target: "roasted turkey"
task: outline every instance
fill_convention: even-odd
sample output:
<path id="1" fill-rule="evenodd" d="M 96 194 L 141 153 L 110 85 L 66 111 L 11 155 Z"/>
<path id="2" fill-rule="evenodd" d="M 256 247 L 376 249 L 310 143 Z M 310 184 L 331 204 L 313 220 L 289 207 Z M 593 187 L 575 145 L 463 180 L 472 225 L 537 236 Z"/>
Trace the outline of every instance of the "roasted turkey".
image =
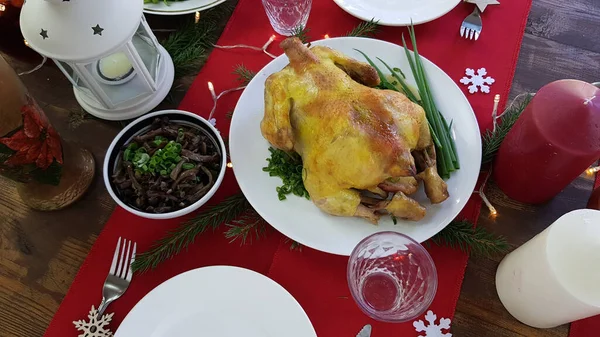
<path id="1" fill-rule="evenodd" d="M 439 203 L 448 198 L 447 185 L 437 173 L 434 148 L 424 110 L 399 92 L 374 88 L 380 84 L 380 79 L 375 69 L 368 64 L 355 60 L 327 47 L 316 46 L 309 49 L 298 38 L 288 38 L 280 44 L 291 62 L 284 69 L 269 76 L 265 84 L 265 109 L 261 127 L 262 134 L 274 147 L 287 151 L 294 151 L 302 156 L 304 169 L 303 179 L 305 187 L 315 205 L 327 213 L 339 216 L 359 216 L 376 224 L 382 214 L 391 214 L 398 218 L 420 221 L 425 215 L 425 208 L 408 196 L 417 190 L 419 181 L 423 181 L 426 194 L 432 203 Z"/>

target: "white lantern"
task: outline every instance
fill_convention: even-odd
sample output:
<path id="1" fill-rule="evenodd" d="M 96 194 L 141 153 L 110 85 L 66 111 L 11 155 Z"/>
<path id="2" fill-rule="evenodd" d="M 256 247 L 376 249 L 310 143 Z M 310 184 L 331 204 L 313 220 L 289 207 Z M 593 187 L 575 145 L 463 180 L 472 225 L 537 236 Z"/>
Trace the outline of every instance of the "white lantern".
<path id="1" fill-rule="evenodd" d="M 131 119 L 150 111 L 160 103 L 168 93 L 172 85 L 174 76 L 174 66 L 171 58 L 164 48 L 157 42 L 143 15 L 143 0 L 27 0 L 22 9 L 20 23 L 23 35 L 30 47 L 39 53 L 53 60 L 72 83 L 77 100 L 87 112 L 102 119 L 115 120 Z"/>

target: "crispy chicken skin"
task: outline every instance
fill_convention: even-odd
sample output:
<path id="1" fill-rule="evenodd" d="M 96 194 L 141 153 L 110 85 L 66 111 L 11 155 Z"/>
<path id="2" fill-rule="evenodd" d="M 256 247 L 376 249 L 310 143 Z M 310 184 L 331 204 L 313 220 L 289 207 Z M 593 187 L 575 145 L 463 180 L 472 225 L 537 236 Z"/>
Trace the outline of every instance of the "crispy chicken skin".
<path id="1" fill-rule="evenodd" d="M 360 216 L 375 224 L 381 213 L 389 213 L 403 219 L 420 220 L 425 214 L 425 208 L 407 196 L 415 191 L 419 180 L 424 180 L 426 187 L 435 197 L 435 202 L 441 202 L 448 196 L 446 185 L 436 172 L 435 165 L 435 154 L 424 110 L 399 92 L 372 88 L 380 83 L 376 70 L 368 64 L 355 60 L 327 47 L 318 46 L 308 49 L 298 38 L 289 38 L 280 43 L 291 63 L 280 71 L 269 76 L 265 84 L 265 109 L 261 127 L 262 134 L 274 147 L 287 151 L 295 151 L 301 155 L 305 169 L 304 184 L 314 203 L 323 211 L 337 216 Z M 369 190 L 379 196 L 389 193 L 377 206 L 361 203 L 361 190 Z M 420 177 L 413 156 L 425 151 L 419 172 L 430 169 Z"/>

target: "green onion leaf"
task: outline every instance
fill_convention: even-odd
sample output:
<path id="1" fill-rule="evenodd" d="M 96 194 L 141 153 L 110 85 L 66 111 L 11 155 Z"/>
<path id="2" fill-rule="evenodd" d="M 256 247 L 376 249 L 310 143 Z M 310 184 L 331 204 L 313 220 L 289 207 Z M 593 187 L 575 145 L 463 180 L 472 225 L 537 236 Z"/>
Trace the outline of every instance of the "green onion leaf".
<path id="1" fill-rule="evenodd" d="M 184 163 L 182 166 L 183 169 L 185 170 L 189 170 L 195 168 L 195 165 L 191 163 Z M 263 169 L 264 171 L 264 168 Z"/>

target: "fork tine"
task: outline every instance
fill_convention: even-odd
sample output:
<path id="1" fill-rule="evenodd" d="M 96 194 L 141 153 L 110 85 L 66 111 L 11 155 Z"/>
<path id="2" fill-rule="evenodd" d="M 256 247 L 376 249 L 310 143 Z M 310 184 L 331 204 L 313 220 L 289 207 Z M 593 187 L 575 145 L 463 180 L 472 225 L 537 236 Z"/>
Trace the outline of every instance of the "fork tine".
<path id="1" fill-rule="evenodd" d="M 480 33 L 480 31 L 475 31 L 475 40 L 478 40 Z"/>
<path id="2" fill-rule="evenodd" d="M 466 28 L 465 26 L 461 26 L 460 31 L 460 36 L 463 37 L 464 37 L 464 35 Z"/>
<path id="3" fill-rule="evenodd" d="M 470 29 L 469 38 L 471 40 L 473 40 L 474 32 L 474 30 L 472 29 Z"/>
<path id="4" fill-rule="evenodd" d="M 109 273 L 113 275 L 116 273 L 117 263 L 118 258 L 119 254 L 121 239 L 121 237 L 119 237 L 112 262 Z"/>
<path id="5" fill-rule="evenodd" d="M 127 239 L 123 239 L 122 246 L 117 264 L 117 269 L 115 273 L 112 275 L 119 276 L 122 270 L 122 265 L 123 256 L 124 256 L 127 243 Z"/>
<path id="6" fill-rule="evenodd" d="M 133 272 L 132 271 L 131 266 L 135 260 L 136 253 L 136 249 L 137 243 L 134 242 L 133 250 L 131 256 L 131 258 L 126 278 L 127 281 L 131 281 Z"/>
<path id="7" fill-rule="evenodd" d="M 125 279 L 126 274 L 128 269 L 128 264 L 131 247 L 131 240 L 129 240 L 128 243 L 127 248 L 127 252 L 122 255 L 121 258 L 121 264 L 122 262 L 121 269 L 121 273 L 117 276 L 123 279 Z"/>

